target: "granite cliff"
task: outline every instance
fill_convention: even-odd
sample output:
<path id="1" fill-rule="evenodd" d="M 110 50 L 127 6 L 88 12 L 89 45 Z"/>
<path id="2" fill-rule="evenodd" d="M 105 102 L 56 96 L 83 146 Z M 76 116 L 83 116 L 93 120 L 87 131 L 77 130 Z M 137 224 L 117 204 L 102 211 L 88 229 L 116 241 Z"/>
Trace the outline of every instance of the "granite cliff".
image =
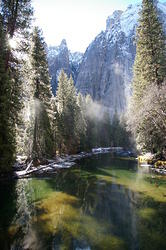
<path id="1" fill-rule="evenodd" d="M 49 69 L 51 77 L 51 83 L 54 95 L 56 92 L 59 72 L 63 69 L 68 76 L 72 75 L 73 78 L 75 82 L 77 78 L 79 66 L 82 60 L 82 58 L 83 54 L 79 52 L 73 52 L 75 53 L 70 52 L 67 46 L 66 40 L 64 38 L 59 46 L 52 46 L 48 47 L 48 54 L 47 52 L 48 59 Z"/>
<path id="2" fill-rule="evenodd" d="M 66 43 L 63 41 L 59 48 L 63 48 L 59 52 L 51 58 L 48 54 L 51 75 L 54 83 L 60 69 L 63 67 L 67 74 L 72 74 L 77 88 L 83 95 L 90 94 L 96 101 L 109 108 L 111 114 L 115 113 L 115 109 L 119 114 L 125 111 L 127 104 L 127 100 L 131 93 L 131 84 L 133 69 L 133 65 L 135 57 L 136 51 L 135 35 L 139 17 L 139 12 L 141 7 L 140 4 L 134 4 L 129 6 L 125 11 L 117 10 L 112 15 L 107 18 L 105 31 L 102 31 L 92 42 L 88 47 L 84 55 L 83 56 L 76 53 L 72 59 L 72 55 L 68 50 Z M 164 27 L 166 30 L 166 3 L 159 3 L 158 6 L 160 17 L 164 23 Z"/>

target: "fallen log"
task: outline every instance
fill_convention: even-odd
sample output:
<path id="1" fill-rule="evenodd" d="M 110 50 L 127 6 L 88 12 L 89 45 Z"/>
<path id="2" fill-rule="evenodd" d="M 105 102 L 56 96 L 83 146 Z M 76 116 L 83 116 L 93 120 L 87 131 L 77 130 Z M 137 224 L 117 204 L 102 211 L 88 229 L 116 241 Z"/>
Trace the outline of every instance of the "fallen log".
<path id="1" fill-rule="evenodd" d="M 51 163 L 47 165 L 41 166 L 43 165 L 41 165 L 37 167 L 33 167 L 33 169 L 29 170 L 32 164 L 32 160 L 29 165 L 28 163 L 28 167 L 24 170 L 20 171 L 16 171 L 14 172 L 14 176 L 17 178 L 21 178 L 29 176 L 33 174 L 33 173 L 42 172 L 41 174 L 48 173 L 59 169 L 68 168 L 69 168 L 76 164 L 73 162 L 66 162 L 56 163 L 58 162 Z"/>
<path id="2" fill-rule="evenodd" d="M 25 172 L 29 172 L 28 171 L 30 168 L 33 162 L 33 160 L 30 161 L 32 162 L 30 162 L 25 170 Z"/>

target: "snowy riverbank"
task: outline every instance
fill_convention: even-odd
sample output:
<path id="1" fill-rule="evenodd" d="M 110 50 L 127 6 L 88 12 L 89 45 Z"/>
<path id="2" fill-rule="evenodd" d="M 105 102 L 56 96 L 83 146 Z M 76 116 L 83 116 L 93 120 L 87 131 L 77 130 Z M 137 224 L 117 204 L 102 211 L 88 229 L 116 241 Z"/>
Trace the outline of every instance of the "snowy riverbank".
<path id="1" fill-rule="evenodd" d="M 14 177 L 17 178 L 23 178 L 30 177 L 37 174 L 37 175 L 50 174 L 56 173 L 59 169 L 62 169 L 69 168 L 75 165 L 76 163 L 75 161 L 85 157 L 91 156 L 93 154 L 89 153 L 80 153 L 82 154 L 74 155 L 67 155 L 60 157 L 58 156 L 54 159 L 49 159 L 45 160 L 45 163 L 40 164 L 42 165 L 34 166 L 31 161 L 28 165 L 25 162 L 25 160 L 18 160 L 14 167 Z"/>
<path id="2" fill-rule="evenodd" d="M 26 161 L 26 157 L 20 156 L 17 157 L 17 161 L 15 165 L 14 166 L 14 178 L 27 178 L 35 175 L 40 176 L 52 174 L 57 173 L 60 169 L 64 169 L 69 168 L 75 165 L 77 160 L 81 160 L 80 159 L 89 157 L 93 155 L 119 151 L 124 149 L 120 147 L 110 147 L 108 148 L 96 148 L 92 149 L 92 152 L 82 152 L 78 154 L 72 155 L 65 155 L 60 157 L 58 156 L 54 159 L 49 159 L 45 160 L 45 163 L 40 165 L 36 166 L 33 165 L 32 161 L 27 164 Z"/>

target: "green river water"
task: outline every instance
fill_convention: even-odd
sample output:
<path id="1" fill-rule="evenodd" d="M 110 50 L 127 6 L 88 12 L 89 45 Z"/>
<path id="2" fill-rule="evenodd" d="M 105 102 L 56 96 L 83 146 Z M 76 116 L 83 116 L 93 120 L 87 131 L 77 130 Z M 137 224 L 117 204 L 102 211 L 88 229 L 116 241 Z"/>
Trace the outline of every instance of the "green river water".
<path id="1" fill-rule="evenodd" d="M 166 250 L 166 177 L 158 176 L 149 172 L 148 168 L 140 168 L 135 161 L 124 159 L 112 158 L 109 153 L 104 155 L 97 155 L 86 159 L 82 159 L 74 168 L 59 171 L 57 175 L 52 178 L 40 178 L 26 179 L 0 183 L 0 190 L 1 203 L 0 208 L 0 250 L 20 250 L 24 249 L 29 250 L 114 250 Z"/>

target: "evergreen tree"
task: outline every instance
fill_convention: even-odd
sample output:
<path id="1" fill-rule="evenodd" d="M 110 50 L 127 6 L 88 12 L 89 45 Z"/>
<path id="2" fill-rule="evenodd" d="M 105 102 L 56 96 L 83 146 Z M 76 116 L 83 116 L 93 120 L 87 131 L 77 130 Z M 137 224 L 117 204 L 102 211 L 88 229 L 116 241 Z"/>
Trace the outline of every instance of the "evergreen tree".
<path id="1" fill-rule="evenodd" d="M 88 150 L 92 150 L 91 149 L 98 146 L 97 143 L 97 136 L 98 138 L 97 131 L 97 124 L 98 122 L 95 115 L 94 117 L 92 114 L 93 112 L 95 113 L 96 111 L 92 109 L 94 109 L 93 105 L 93 101 L 90 95 L 87 95 L 85 99 L 86 110 L 85 111 L 85 116 L 87 125 L 86 142 L 86 146 Z"/>
<path id="2" fill-rule="evenodd" d="M 15 146 L 14 136 L 15 134 L 13 121 L 11 111 L 11 96 L 12 82 L 10 78 L 9 77 L 8 71 L 6 71 L 5 66 L 5 62 L 7 50 L 7 43 L 5 33 L 3 29 L 1 15 L 0 18 L 0 87 L 1 85 L 0 92 L 0 172 L 6 172 L 11 171 L 11 168 L 14 160 Z"/>
<path id="3" fill-rule="evenodd" d="M 57 112 L 56 116 L 57 122 L 57 147 L 60 154 L 63 152 L 65 145 L 65 114 L 66 116 L 65 111 L 67 103 L 67 98 L 66 100 L 67 94 L 67 90 L 68 80 L 67 76 L 63 70 L 60 73 L 58 80 L 58 87 L 56 93 L 56 98 Z"/>
<path id="4" fill-rule="evenodd" d="M 127 149 L 131 147 L 132 146 L 133 148 L 131 134 L 127 129 L 127 125 L 125 117 L 122 114 L 120 118 L 117 113 L 116 111 L 112 119 L 111 128 L 111 145 L 115 147 L 122 147 Z"/>
<path id="5" fill-rule="evenodd" d="M 29 34 L 25 31 L 27 31 L 27 28 L 29 28 L 31 24 L 31 19 L 33 12 L 33 10 L 31 4 L 31 0 L 17 0 L 13 1 L 9 0 L 1 0 L 1 11 L 3 14 L 3 24 L 5 28 L 5 30 L 8 34 L 10 39 L 11 38 L 18 32 L 21 33 L 23 32 Z"/>
<path id="6" fill-rule="evenodd" d="M 87 125 L 85 113 L 85 99 L 81 94 L 79 91 L 77 98 L 77 101 L 79 108 L 78 125 L 77 123 L 78 130 L 80 134 L 80 140 L 79 147 L 79 151 L 83 151 L 86 150 L 86 141 Z"/>
<path id="7" fill-rule="evenodd" d="M 139 25 L 137 29 L 137 37 L 136 56 L 134 66 L 133 89 L 133 94 L 136 102 L 140 101 L 144 92 L 149 85 L 153 83 L 157 85 L 161 85 L 163 81 L 166 76 L 166 56 L 165 37 L 163 33 L 163 29 L 159 19 L 156 1 L 152 0 L 142 0 L 142 9 L 139 21 Z"/>
<path id="8" fill-rule="evenodd" d="M 26 45 L 26 39 L 29 39 L 29 30 L 31 23 L 31 19 L 33 12 L 33 10 L 31 4 L 31 0 L 18 0 L 14 1 L 8 0 L 1 0 L 1 2 L 0 11 L 2 15 L 3 26 L 6 33 L 9 41 L 16 38 L 17 36 L 20 37 L 20 43 L 22 43 L 21 50 L 25 49 Z M 11 62 L 14 60 L 13 55 L 11 51 L 11 48 L 8 48 L 6 55 L 5 61 L 5 65 L 6 71 L 10 66 L 11 68 Z"/>
<path id="9" fill-rule="evenodd" d="M 18 114 L 21 108 L 22 87 L 21 82 L 20 69 L 21 65 L 19 60 L 15 57 L 11 47 L 7 45 L 11 39 L 13 39 L 17 32 L 20 36 L 27 34 L 30 22 L 30 17 L 32 13 L 31 2 L 30 0 L 24 1 L 18 1 L 2 0 L 0 3 L 0 61 L 1 66 L 0 73 L 1 88 L 0 95 L 0 104 L 1 108 L 0 113 L 0 124 L 1 122 L 0 131 L 0 142 L 2 150 L 1 151 L 0 162 L 1 172 L 6 172 L 11 171 L 11 167 L 15 158 L 16 140 L 16 124 L 18 124 Z"/>
<path id="10" fill-rule="evenodd" d="M 133 89 L 133 97 L 132 97 L 129 109 L 129 120 L 128 124 L 136 139 L 138 147 L 142 149 L 149 148 L 150 146 L 152 152 L 156 151 L 156 145 L 154 148 L 154 143 L 148 143 L 150 142 L 158 141 L 154 126 L 151 126 L 150 129 L 146 129 L 149 127 L 149 122 L 152 118 L 148 119 L 144 116 L 140 115 L 140 111 L 147 94 L 151 86 L 156 86 L 159 90 L 162 86 L 162 84 L 166 76 L 166 56 L 165 37 L 163 33 L 162 25 L 160 22 L 158 15 L 157 5 L 156 1 L 150 0 L 142 0 L 142 9 L 141 14 L 137 31 L 137 39 L 136 56 L 134 66 Z"/>
<path id="11" fill-rule="evenodd" d="M 115 112 L 113 118 L 112 117 L 111 132 L 111 142 L 112 146 L 116 147 L 117 146 L 121 146 L 119 142 L 120 140 L 120 124 L 119 117 L 117 113 L 118 112 Z"/>
<path id="12" fill-rule="evenodd" d="M 57 93 L 56 97 L 57 107 L 57 136 L 59 153 L 75 153 L 79 151 L 80 145 L 80 139 L 82 131 L 79 126 L 81 117 L 80 114 L 80 108 L 77 102 L 77 96 L 72 77 L 71 76 L 69 80 L 67 77 L 63 70 L 62 70 L 59 76 Z"/>
<path id="13" fill-rule="evenodd" d="M 27 60 L 26 61 L 24 60 L 22 65 L 20 74 L 21 76 L 20 83 L 22 90 L 22 94 L 21 98 L 22 106 L 20 111 L 19 112 L 19 121 L 16 126 L 17 130 L 16 137 L 16 151 L 17 155 L 28 156 L 30 155 L 30 150 L 32 142 L 32 138 L 30 136 L 32 133 L 31 114 L 34 90 L 31 79 L 32 68 L 30 62 L 29 58 L 30 56 L 30 51 L 26 51 L 28 52 L 23 55 L 25 55 Z"/>
<path id="14" fill-rule="evenodd" d="M 110 147 L 111 145 L 111 121 L 110 116 L 107 110 L 105 111 L 104 111 L 102 119 L 100 123 L 101 123 L 100 129 L 98 133 L 100 137 L 100 146 L 103 147 Z"/>
<path id="15" fill-rule="evenodd" d="M 51 101 L 52 95 L 49 75 L 48 70 L 48 65 L 46 57 L 45 44 L 40 30 L 36 26 L 33 33 L 32 42 L 31 58 L 32 72 L 32 77 L 31 79 L 34 90 L 34 95 L 33 93 L 34 101 L 34 126 L 33 137 L 32 158 L 40 158 L 52 155 L 53 145 L 53 139 L 51 130 L 52 114 L 52 108 Z"/>
<path id="16" fill-rule="evenodd" d="M 85 130 L 82 142 L 83 142 L 83 149 L 86 150 L 90 150 L 95 147 L 105 147 L 110 146 L 111 140 L 110 136 L 111 130 L 111 123 L 109 114 L 105 108 L 104 109 L 102 105 L 93 101 L 90 95 L 85 96 L 84 98 L 79 92 L 78 98 L 78 102 L 81 109 L 81 112 L 83 116 L 83 119 L 82 124 L 85 124 Z"/>

